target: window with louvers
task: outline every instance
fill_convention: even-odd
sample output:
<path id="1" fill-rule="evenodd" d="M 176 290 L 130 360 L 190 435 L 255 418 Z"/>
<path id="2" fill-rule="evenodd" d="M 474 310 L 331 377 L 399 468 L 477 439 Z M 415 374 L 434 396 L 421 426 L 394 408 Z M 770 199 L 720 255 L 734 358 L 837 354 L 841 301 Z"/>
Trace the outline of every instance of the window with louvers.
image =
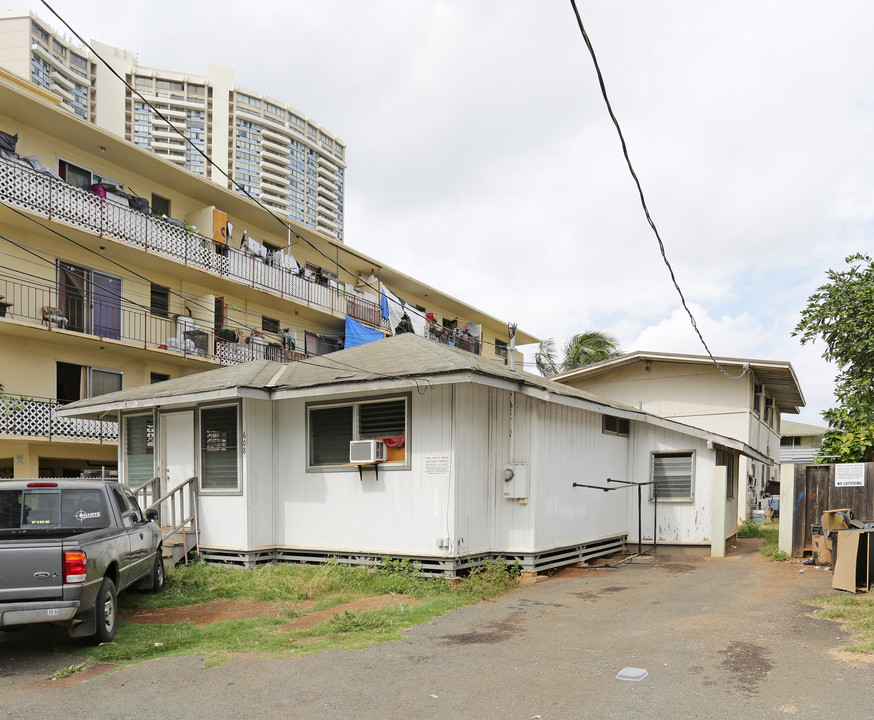
<path id="1" fill-rule="evenodd" d="M 201 435 L 201 486 L 206 490 L 234 490 L 238 488 L 238 406 L 227 406 L 214 408 L 203 408 L 200 415 Z"/>
<path id="2" fill-rule="evenodd" d="M 669 499 L 690 499 L 692 495 L 692 484 L 693 452 L 679 452 L 677 453 L 657 453 L 653 454 L 652 466 L 653 492 L 654 497 L 660 500 Z"/>
<path id="3" fill-rule="evenodd" d="M 348 405 L 328 407 L 309 407 L 309 467 L 349 465 L 350 440 L 383 439 L 395 453 L 394 457 L 389 457 L 389 462 L 401 462 L 405 459 L 407 398 L 352 403 Z"/>
<path id="4" fill-rule="evenodd" d="M 406 401 L 402 399 L 398 401 L 363 404 L 359 406 L 359 435 L 361 439 L 381 438 L 387 436 L 397 436 L 405 433 L 406 421 Z"/>
<path id="5" fill-rule="evenodd" d="M 126 478 L 127 484 L 134 488 L 139 487 L 155 476 L 154 459 L 154 419 L 150 414 L 125 418 L 125 453 Z"/>

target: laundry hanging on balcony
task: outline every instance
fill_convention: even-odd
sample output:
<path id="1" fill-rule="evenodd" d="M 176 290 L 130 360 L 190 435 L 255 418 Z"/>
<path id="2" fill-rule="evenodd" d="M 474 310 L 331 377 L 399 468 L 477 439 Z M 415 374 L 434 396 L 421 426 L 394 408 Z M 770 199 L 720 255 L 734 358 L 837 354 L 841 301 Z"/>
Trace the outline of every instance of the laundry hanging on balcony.
<path id="1" fill-rule="evenodd" d="M 365 326 L 351 317 L 347 315 L 345 327 L 345 337 L 344 348 L 349 348 L 383 339 L 384 337 L 383 333 L 377 330 L 369 328 Z"/>
<path id="2" fill-rule="evenodd" d="M 299 273 L 300 269 L 298 264 L 294 258 L 290 253 L 276 252 L 274 255 L 274 261 L 278 264 L 280 268 L 285 269 L 293 273 Z"/>
<path id="3" fill-rule="evenodd" d="M 429 337 L 428 328 L 428 322 L 424 312 L 420 311 L 413 306 L 400 299 L 383 285 L 383 290 L 388 301 L 389 324 L 392 329 L 396 328 L 402 321 L 404 314 L 408 315 L 409 320 L 413 327 L 413 332 L 417 335 L 427 338 Z"/>

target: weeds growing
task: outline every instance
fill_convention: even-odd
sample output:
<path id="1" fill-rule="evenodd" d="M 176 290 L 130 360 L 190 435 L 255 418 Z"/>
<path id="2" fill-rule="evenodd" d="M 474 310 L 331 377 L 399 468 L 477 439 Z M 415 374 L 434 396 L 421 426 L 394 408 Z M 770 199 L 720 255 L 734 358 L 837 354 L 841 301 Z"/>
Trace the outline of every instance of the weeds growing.
<path id="1" fill-rule="evenodd" d="M 752 520 L 746 520 L 738 526 L 738 537 L 755 538 L 762 538 L 762 543 L 760 553 L 776 561 L 786 561 L 791 560 L 791 556 L 779 549 L 779 524 L 769 522 L 763 525 L 761 525 Z"/>
<path id="2" fill-rule="evenodd" d="M 412 561 L 385 558 L 377 568 L 356 567 L 334 562 L 314 566 L 286 564 L 267 565 L 253 569 L 201 564 L 166 569 L 165 590 L 157 594 L 126 592 L 118 597 L 124 608 L 150 609 L 187 606 L 222 599 L 241 599 L 271 603 L 276 611 L 265 617 L 218 622 L 200 628 L 190 621 L 171 624 L 134 624 L 120 619 L 114 645 L 91 647 L 70 640 L 60 651 L 87 655 L 95 662 L 130 663 L 167 655 L 201 655 L 209 666 L 223 662 L 233 653 L 250 652 L 278 655 L 293 653 L 304 654 L 330 648 L 358 648 L 388 640 L 399 639 L 403 630 L 463 606 L 510 591 L 519 585 L 520 567 L 492 560 L 454 581 L 421 575 L 421 568 Z M 380 595 L 398 595 L 397 602 L 377 610 L 345 611 L 304 630 L 288 623 L 303 614 L 328 609 L 361 599 Z M 300 603 L 313 603 L 302 612 Z"/>
<path id="3" fill-rule="evenodd" d="M 841 594 L 820 598 L 815 603 L 820 609 L 817 613 L 818 617 L 837 620 L 844 624 L 855 636 L 853 644 L 842 649 L 846 651 L 874 655 L 874 599 L 868 595 Z"/>

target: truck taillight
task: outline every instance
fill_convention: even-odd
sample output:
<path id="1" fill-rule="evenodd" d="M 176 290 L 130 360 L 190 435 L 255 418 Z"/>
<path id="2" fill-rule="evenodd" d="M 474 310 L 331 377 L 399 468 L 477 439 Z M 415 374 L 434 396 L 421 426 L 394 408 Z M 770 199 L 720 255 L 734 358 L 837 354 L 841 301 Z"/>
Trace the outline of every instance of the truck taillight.
<path id="1" fill-rule="evenodd" d="M 68 551 L 64 553 L 64 573 L 65 583 L 82 583 L 86 581 L 87 567 L 87 561 L 86 554 L 81 551 Z"/>

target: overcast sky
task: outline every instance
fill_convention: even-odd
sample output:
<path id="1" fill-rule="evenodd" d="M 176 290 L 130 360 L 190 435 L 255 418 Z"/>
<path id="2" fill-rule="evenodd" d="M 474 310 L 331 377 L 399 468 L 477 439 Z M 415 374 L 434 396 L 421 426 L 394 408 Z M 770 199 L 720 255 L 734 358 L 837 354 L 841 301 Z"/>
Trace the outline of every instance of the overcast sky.
<path id="1" fill-rule="evenodd" d="M 205 74 L 209 64 L 232 67 L 239 85 L 285 100 L 348 142 L 345 242 L 538 336 L 562 342 L 576 332 L 596 328 L 616 335 L 623 349 L 704 353 L 676 294 L 644 216 L 568 0 L 261 0 L 249 3 L 197 0 L 136 3 L 57 0 L 52 5 L 82 36 L 135 51 L 142 65 Z M 860 0 L 723 1 L 577 0 L 635 167 L 681 286 L 714 355 L 792 361 L 809 406 L 795 420 L 821 425 L 820 411 L 831 404 L 833 370 L 820 358 L 822 347 L 802 348 L 790 334 L 810 293 L 853 251 L 868 251 L 874 204 L 874 152 L 872 114 L 874 99 L 874 4 Z M 39 2 L 7 2 L 9 7 L 31 9 L 55 28 L 61 25 Z"/>

